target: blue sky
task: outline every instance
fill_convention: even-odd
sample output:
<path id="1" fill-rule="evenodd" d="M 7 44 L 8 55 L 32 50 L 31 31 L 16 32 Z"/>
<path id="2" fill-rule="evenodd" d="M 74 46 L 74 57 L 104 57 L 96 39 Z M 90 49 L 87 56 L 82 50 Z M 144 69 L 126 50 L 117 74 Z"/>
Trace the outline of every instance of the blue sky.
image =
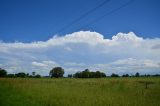
<path id="1" fill-rule="evenodd" d="M 135 0 L 123 8 L 119 9 L 120 10 L 114 12 L 99 20 L 99 21 L 88 26 L 85 26 L 93 20 L 98 18 L 120 6 L 124 4 L 130 0 L 110 0 L 103 6 L 68 28 L 62 31 L 56 32 L 73 21 L 88 11 L 104 1 L 105 0 L 0 0 L 0 39 L 6 42 L 15 42 L 13 41 L 29 42 L 42 40 L 46 40 L 50 38 L 56 34 L 63 35 L 77 31 L 81 30 L 89 30 L 98 32 L 102 34 L 107 38 L 111 38 L 111 37 L 119 32 L 128 32 L 132 31 L 140 35 L 145 38 L 154 38 L 160 36 L 160 20 L 159 22 L 160 16 L 160 0 Z"/>
<path id="2" fill-rule="evenodd" d="M 5 69 L 10 73 L 22 72 L 31 73 L 34 71 L 39 74 L 44 75 L 48 75 L 49 71 L 54 67 L 60 66 L 65 69 L 65 75 L 74 73 L 88 68 L 93 71 L 99 70 L 104 72 L 108 75 L 115 73 L 122 75 L 127 73 L 132 74 L 139 72 L 142 74 L 160 74 L 160 20 L 160 0 L 109 0 L 101 7 L 94 11 L 71 26 L 68 25 L 80 17 L 87 12 L 101 4 L 105 0 L 0 0 L 0 67 Z M 100 18 L 106 14 L 106 17 Z M 97 20 L 93 24 L 93 20 Z M 68 27 L 63 29 L 66 26 Z"/>

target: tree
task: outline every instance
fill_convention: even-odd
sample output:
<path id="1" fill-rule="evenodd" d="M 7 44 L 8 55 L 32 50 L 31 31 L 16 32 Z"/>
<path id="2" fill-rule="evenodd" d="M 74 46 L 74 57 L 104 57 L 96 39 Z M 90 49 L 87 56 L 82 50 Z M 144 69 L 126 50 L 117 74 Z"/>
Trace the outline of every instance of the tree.
<path id="1" fill-rule="evenodd" d="M 72 78 L 72 74 L 68 74 L 68 78 Z"/>
<path id="2" fill-rule="evenodd" d="M 10 78 L 15 78 L 15 74 L 8 74 L 7 77 Z"/>
<path id="3" fill-rule="evenodd" d="M 94 72 L 88 70 L 90 69 L 85 69 L 85 70 L 81 72 L 77 72 L 72 76 L 75 78 L 99 78 L 106 77 L 106 74 L 102 72 L 98 71 Z"/>
<path id="4" fill-rule="evenodd" d="M 20 72 L 14 75 L 17 77 L 21 77 L 22 78 L 26 77 L 26 74 L 24 72 Z"/>
<path id="5" fill-rule="evenodd" d="M 135 77 L 139 77 L 141 75 L 137 72 L 135 75 Z"/>
<path id="6" fill-rule="evenodd" d="M 119 77 L 119 75 L 117 74 L 112 73 L 111 77 Z"/>
<path id="7" fill-rule="evenodd" d="M 128 74 L 124 74 L 124 75 L 121 76 L 123 77 L 129 77 L 129 75 Z"/>
<path id="8" fill-rule="evenodd" d="M 152 75 L 148 74 L 145 76 L 149 77 Z"/>
<path id="9" fill-rule="evenodd" d="M 101 78 L 102 76 L 101 72 L 100 71 L 96 71 L 95 74 L 96 79 L 97 78 Z"/>
<path id="10" fill-rule="evenodd" d="M 35 76 L 36 72 L 32 72 L 32 76 Z"/>
<path id="11" fill-rule="evenodd" d="M 27 72 L 26 77 L 29 77 L 29 73 L 28 74 Z"/>
<path id="12" fill-rule="evenodd" d="M 33 77 L 37 78 L 41 78 L 42 77 L 38 74 Z"/>
<path id="13" fill-rule="evenodd" d="M 49 74 L 51 77 L 51 78 L 54 77 L 58 78 L 59 77 L 63 77 L 64 71 L 65 70 L 61 67 L 56 67 L 52 69 Z"/>
<path id="14" fill-rule="evenodd" d="M 89 69 L 84 69 L 86 70 L 82 71 L 82 78 L 89 78 L 90 77 L 90 73 Z"/>
<path id="15" fill-rule="evenodd" d="M 101 77 L 106 77 L 106 74 L 102 72 L 101 73 Z"/>
<path id="16" fill-rule="evenodd" d="M 75 78 L 82 78 L 82 76 L 81 72 L 77 72 L 72 76 Z"/>
<path id="17" fill-rule="evenodd" d="M 8 72 L 4 69 L 1 69 L 0 67 L 0 77 L 6 77 L 7 73 Z"/>

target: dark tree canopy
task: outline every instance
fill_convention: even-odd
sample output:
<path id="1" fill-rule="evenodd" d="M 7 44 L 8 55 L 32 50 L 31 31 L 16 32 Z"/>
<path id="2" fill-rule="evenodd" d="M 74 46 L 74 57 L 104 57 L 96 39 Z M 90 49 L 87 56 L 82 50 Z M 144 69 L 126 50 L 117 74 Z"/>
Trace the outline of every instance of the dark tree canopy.
<path id="1" fill-rule="evenodd" d="M 119 77 L 119 75 L 114 73 L 112 73 L 111 77 Z"/>
<path id="2" fill-rule="evenodd" d="M 61 67 L 56 67 L 52 69 L 49 74 L 51 77 L 57 77 L 55 78 L 62 77 L 63 77 L 64 71 L 65 70 Z"/>
<path id="3" fill-rule="evenodd" d="M 17 77 L 25 78 L 26 76 L 27 75 L 23 72 L 20 72 L 14 75 Z"/>
<path id="4" fill-rule="evenodd" d="M 73 76 L 73 77 L 78 78 L 97 78 L 106 77 L 105 73 L 99 71 L 93 72 L 91 71 L 90 73 L 89 69 L 85 69 L 84 71 L 75 73 Z"/>
<path id="5" fill-rule="evenodd" d="M 38 74 L 33 77 L 35 78 L 41 78 L 41 75 Z"/>
<path id="6" fill-rule="evenodd" d="M 32 72 L 32 76 L 35 76 L 36 72 Z"/>
<path id="7" fill-rule="evenodd" d="M 135 75 L 135 77 L 139 77 L 141 75 L 137 72 Z"/>
<path id="8" fill-rule="evenodd" d="M 68 78 L 72 78 L 74 76 L 72 74 L 68 74 Z"/>
<path id="9" fill-rule="evenodd" d="M 15 74 L 8 74 L 7 77 L 10 78 L 15 78 L 16 77 Z"/>
<path id="10" fill-rule="evenodd" d="M 5 70 L 0 68 L 0 77 L 6 77 L 7 73 L 7 71 Z"/>
<path id="11" fill-rule="evenodd" d="M 121 76 L 123 77 L 129 77 L 129 74 L 125 74 L 123 75 Z"/>

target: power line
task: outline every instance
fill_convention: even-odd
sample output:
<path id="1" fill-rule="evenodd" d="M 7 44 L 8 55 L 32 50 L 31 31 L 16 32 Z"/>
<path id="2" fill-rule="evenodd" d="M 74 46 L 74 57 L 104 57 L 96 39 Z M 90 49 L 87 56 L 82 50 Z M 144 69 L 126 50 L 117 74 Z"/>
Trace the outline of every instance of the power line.
<path id="1" fill-rule="evenodd" d="M 78 18 L 73 21 L 69 24 L 65 26 L 56 32 L 57 33 L 65 30 L 66 29 L 67 29 L 71 26 L 79 21 L 83 18 L 95 11 L 99 8 L 101 7 L 110 1 L 111 0 L 105 0 L 105 1 L 95 7 L 83 14 Z"/>
<path id="2" fill-rule="evenodd" d="M 94 23 L 98 22 L 99 21 L 106 16 L 111 14 L 121 9 L 122 8 L 123 8 L 132 3 L 134 0 L 132 0 L 128 1 L 128 2 L 124 4 L 119 7 L 116 8 L 111 11 L 96 19 L 92 21 L 86 25 L 81 27 L 78 29 L 76 30 L 81 30 L 83 28 L 93 24 Z"/>

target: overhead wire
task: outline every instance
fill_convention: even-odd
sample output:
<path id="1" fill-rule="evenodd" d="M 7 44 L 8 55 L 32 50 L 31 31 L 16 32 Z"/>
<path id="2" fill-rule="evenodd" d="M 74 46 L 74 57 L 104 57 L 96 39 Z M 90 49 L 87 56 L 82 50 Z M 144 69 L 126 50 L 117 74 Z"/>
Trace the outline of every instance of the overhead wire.
<path id="1" fill-rule="evenodd" d="M 81 30 L 82 28 L 87 27 L 90 25 L 92 25 L 92 24 L 97 22 L 100 21 L 100 20 L 108 15 L 109 15 L 121 9 L 122 8 L 123 8 L 132 3 L 134 0 L 131 0 L 126 3 L 118 7 L 107 13 L 106 13 L 100 17 L 98 18 L 97 18 L 86 25 L 79 28 L 76 30 Z"/>
<path id="2" fill-rule="evenodd" d="M 101 3 L 95 7 L 83 14 L 79 17 L 67 25 L 62 28 L 55 33 L 57 33 L 61 32 L 67 29 L 72 26 L 72 25 L 76 23 L 85 17 L 92 13 L 98 9 L 103 6 L 111 0 L 105 0 L 105 1 Z"/>

